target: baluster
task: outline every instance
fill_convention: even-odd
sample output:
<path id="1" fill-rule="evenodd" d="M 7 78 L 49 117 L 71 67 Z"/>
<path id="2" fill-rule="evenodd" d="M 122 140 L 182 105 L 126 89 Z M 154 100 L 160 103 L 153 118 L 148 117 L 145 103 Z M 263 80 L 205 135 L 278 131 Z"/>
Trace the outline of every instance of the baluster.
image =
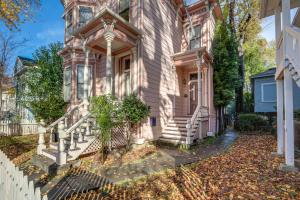
<path id="1" fill-rule="evenodd" d="M 54 128 L 51 128 L 50 131 L 49 142 L 50 146 L 53 142 L 53 140 Z"/>
<path id="2" fill-rule="evenodd" d="M 38 127 L 39 137 L 37 150 L 37 154 L 41 155 L 42 154 L 42 150 L 46 149 L 45 141 L 44 136 L 45 132 L 46 134 L 45 124 L 43 120 L 41 120 L 39 128 Z"/>
<path id="3" fill-rule="evenodd" d="M 73 131 L 69 134 L 71 135 L 70 144 L 70 150 L 74 150 L 75 149 L 74 136 L 74 132 L 76 131 Z"/>
<path id="4" fill-rule="evenodd" d="M 189 146 L 191 143 L 191 136 L 192 128 L 191 119 L 188 119 L 187 122 L 186 126 L 187 130 L 186 144 Z"/>
<path id="5" fill-rule="evenodd" d="M 86 134 L 84 135 L 89 136 L 91 135 L 91 131 L 90 126 L 91 128 L 91 123 L 89 119 L 87 119 L 86 124 Z"/>
<path id="6" fill-rule="evenodd" d="M 59 141 L 58 152 L 59 150 L 57 157 L 57 163 L 58 165 L 62 165 L 66 164 L 67 158 L 67 156 L 65 150 L 65 146 L 64 142 L 65 132 L 64 128 L 65 128 L 64 124 L 64 120 L 60 121 L 60 122 L 58 126 L 58 133 Z"/>
<path id="7" fill-rule="evenodd" d="M 81 125 L 81 129 L 82 141 L 86 140 L 85 139 L 85 136 L 86 128 L 82 126 Z"/>
<path id="8" fill-rule="evenodd" d="M 78 142 L 81 143 L 83 142 L 83 135 L 82 137 L 81 129 L 80 128 L 76 128 L 76 132 L 78 133 Z"/>

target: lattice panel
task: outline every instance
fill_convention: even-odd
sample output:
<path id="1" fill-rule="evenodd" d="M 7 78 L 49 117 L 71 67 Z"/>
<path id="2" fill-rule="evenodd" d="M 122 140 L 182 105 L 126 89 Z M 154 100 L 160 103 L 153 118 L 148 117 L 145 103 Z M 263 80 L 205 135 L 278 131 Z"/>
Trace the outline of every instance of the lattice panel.
<path id="1" fill-rule="evenodd" d="M 120 125 L 113 129 L 111 144 L 110 143 L 112 149 L 119 148 L 125 146 L 126 146 L 126 135 L 124 130 L 124 126 L 125 125 L 121 124 Z M 89 147 L 81 154 L 83 155 L 93 153 L 99 150 L 101 145 L 101 143 L 99 139 L 96 139 L 95 141 L 91 143 Z"/>

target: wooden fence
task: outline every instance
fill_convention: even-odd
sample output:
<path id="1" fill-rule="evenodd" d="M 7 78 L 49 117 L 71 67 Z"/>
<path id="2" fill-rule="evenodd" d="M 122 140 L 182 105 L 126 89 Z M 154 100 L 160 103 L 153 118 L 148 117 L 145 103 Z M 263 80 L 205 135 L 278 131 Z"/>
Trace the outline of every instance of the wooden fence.
<path id="1" fill-rule="evenodd" d="M 36 123 L 20 123 L 8 121 L 0 121 L 0 136 L 9 136 L 20 135 L 33 134 L 37 134 L 38 132 L 38 124 Z"/>
<path id="2" fill-rule="evenodd" d="M 23 172 L 16 167 L 7 157 L 0 149 L 0 195 L 1 195 L 0 199 L 15 200 L 46 200 L 48 199 L 46 195 L 42 198 L 41 195 L 40 188 L 34 188 L 34 184 L 33 181 L 28 181 L 28 177 L 24 176 Z"/>

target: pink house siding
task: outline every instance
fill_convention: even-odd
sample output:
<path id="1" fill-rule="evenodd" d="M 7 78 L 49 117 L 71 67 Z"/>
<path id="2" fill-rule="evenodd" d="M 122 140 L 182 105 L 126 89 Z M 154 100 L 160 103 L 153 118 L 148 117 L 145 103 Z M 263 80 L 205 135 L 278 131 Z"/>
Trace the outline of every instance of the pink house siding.
<path id="1" fill-rule="evenodd" d="M 86 39 L 88 47 L 92 51 L 89 55 L 89 64 L 92 68 L 93 78 L 91 83 L 92 91 L 91 96 L 105 94 L 106 88 L 106 43 L 103 37 L 104 29 L 101 19 L 89 20 L 82 28 L 77 28 L 79 21 L 79 6 L 91 6 L 95 17 L 104 10 L 102 19 L 117 19 L 114 31 L 117 36 L 112 43 L 113 78 L 114 82 L 113 88 L 116 96 L 121 99 L 124 94 L 124 71 L 122 67 L 122 61 L 126 58 L 130 58 L 130 82 L 132 91 L 136 92 L 143 101 L 151 107 L 151 118 L 156 118 L 156 126 L 150 126 L 150 119 L 146 120 L 139 129 L 137 137 L 141 137 L 152 140 L 158 139 L 170 120 L 177 116 L 190 116 L 189 94 L 190 90 L 189 81 L 190 73 L 197 73 L 195 53 L 189 50 L 189 30 L 190 24 L 184 9 L 181 6 L 182 0 L 130 0 L 129 24 L 117 18 L 119 7 L 118 0 L 95 1 L 89 0 L 70 0 L 65 5 L 65 18 L 71 11 L 73 15 L 73 24 L 75 32 L 72 37 L 65 37 L 65 47 L 61 54 L 64 59 L 64 68 L 71 67 L 72 71 L 71 96 L 69 106 L 77 105 L 82 101 L 77 98 L 77 64 L 85 65 L 85 55 L 83 47 L 83 40 Z M 202 130 L 206 132 L 215 132 L 216 122 L 213 101 L 213 72 L 210 54 L 215 21 L 214 16 L 221 16 L 219 6 L 209 9 L 209 5 L 214 5 L 216 0 L 198 1 L 188 8 L 192 21 L 193 26 L 201 25 L 201 47 L 196 51 L 204 54 L 203 64 L 207 70 L 203 69 L 202 96 L 203 106 L 208 109 L 209 114 L 208 121 L 203 123 Z"/>

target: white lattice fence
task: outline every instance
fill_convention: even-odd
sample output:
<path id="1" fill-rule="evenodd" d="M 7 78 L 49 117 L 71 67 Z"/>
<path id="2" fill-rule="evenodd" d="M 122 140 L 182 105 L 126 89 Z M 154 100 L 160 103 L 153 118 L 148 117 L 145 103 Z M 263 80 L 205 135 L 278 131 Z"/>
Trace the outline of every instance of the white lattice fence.
<path id="1" fill-rule="evenodd" d="M 120 124 L 112 130 L 112 136 L 111 143 L 110 145 L 113 149 L 122 147 L 126 146 L 127 143 L 126 138 L 126 134 L 124 128 L 124 124 Z M 81 154 L 84 155 L 96 152 L 97 151 L 100 149 L 101 143 L 99 139 L 96 139 L 95 141 L 91 143 L 89 147 Z"/>
<path id="2" fill-rule="evenodd" d="M 24 175 L 22 171 L 18 169 L 0 149 L 0 191 L 1 199 L 14 200 L 47 200 L 47 196 L 45 195 L 42 199 L 41 195 L 40 188 L 34 188 L 34 186 L 33 181 L 28 181 L 28 177 Z"/>

